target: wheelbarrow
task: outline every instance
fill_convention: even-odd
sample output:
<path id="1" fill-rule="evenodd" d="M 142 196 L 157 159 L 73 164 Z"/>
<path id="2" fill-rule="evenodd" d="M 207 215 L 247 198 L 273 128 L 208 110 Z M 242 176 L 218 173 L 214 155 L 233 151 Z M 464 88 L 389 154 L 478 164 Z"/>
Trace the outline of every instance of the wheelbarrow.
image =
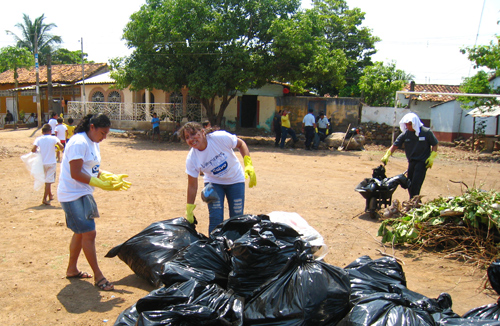
<path id="1" fill-rule="evenodd" d="M 392 196 L 397 187 L 401 185 L 402 188 L 407 189 L 410 182 L 406 175 L 406 172 L 390 178 L 385 177 L 385 169 L 381 164 L 379 167 L 375 168 L 371 178 L 366 178 L 355 187 L 355 191 L 359 192 L 365 199 L 365 212 L 369 213 L 371 218 L 377 218 L 377 211 L 392 204 Z"/>

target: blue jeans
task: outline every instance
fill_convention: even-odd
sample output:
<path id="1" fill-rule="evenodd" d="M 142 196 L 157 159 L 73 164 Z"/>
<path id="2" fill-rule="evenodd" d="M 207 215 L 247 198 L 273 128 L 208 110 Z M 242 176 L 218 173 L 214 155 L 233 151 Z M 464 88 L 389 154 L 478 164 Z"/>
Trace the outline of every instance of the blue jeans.
<path id="1" fill-rule="evenodd" d="M 224 198 L 227 197 L 229 208 L 230 218 L 234 216 L 243 215 L 245 195 L 245 181 L 240 183 L 237 183 L 228 185 L 224 185 L 212 183 L 215 190 L 219 197 L 219 200 L 208 204 L 209 214 L 209 234 L 214 230 L 216 226 L 223 222 L 224 218 Z"/>
<path id="2" fill-rule="evenodd" d="M 295 144 L 298 140 L 297 136 L 296 136 L 295 132 L 292 128 L 282 127 L 281 128 L 281 139 L 280 148 L 284 148 L 284 147 L 288 133 L 290 133 L 290 134 Z"/>

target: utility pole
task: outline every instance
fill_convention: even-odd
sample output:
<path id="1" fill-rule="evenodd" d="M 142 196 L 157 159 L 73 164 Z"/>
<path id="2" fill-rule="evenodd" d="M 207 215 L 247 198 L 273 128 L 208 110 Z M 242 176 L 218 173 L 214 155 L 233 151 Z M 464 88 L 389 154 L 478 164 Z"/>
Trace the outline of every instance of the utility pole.
<path id="1" fill-rule="evenodd" d="M 51 112 L 53 111 L 53 93 L 51 69 L 51 53 L 49 52 L 47 56 L 47 91 L 48 107 L 48 111 Z"/>
<path id="2" fill-rule="evenodd" d="M 40 97 L 39 76 L 39 72 L 38 51 L 38 42 L 37 33 L 35 33 L 35 57 L 36 77 L 36 95 L 37 109 L 38 123 L 38 127 L 42 127 L 42 120 L 43 120 L 41 108 Z"/>
<path id="3" fill-rule="evenodd" d="M 86 103 L 85 86 L 85 82 L 84 63 L 83 44 L 83 37 L 81 37 L 81 52 L 82 70 L 82 90 L 83 108 L 83 112 L 85 117 L 87 115 L 86 108 Z"/>

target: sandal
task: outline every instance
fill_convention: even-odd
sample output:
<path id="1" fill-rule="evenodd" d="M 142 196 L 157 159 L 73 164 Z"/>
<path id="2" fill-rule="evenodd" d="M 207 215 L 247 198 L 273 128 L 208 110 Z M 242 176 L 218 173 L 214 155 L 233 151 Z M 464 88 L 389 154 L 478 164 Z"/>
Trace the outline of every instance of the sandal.
<path id="1" fill-rule="evenodd" d="M 97 287 L 101 290 L 106 291 L 110 291 L 114 290 L 114 285 L 108 281 L 104 276 L 103 278 L 96 282 L 95 285 Z"/>
<path id="2" fill-rule="evenodd" d="M 74 278 L 81 279 L 91 278 L 94 277 L 86 272 L 82 272 L 81 270 L 78 274 L 71 276 L 66 276 L 67 280 L 68 279 Z"/>

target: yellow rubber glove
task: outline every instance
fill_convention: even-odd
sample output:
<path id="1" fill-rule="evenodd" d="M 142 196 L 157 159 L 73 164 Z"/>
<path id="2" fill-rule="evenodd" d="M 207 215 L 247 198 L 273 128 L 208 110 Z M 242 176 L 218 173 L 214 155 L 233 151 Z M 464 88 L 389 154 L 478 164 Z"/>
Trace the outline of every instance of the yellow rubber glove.
<path id="1" fill-rule="evenodd" d="M 326 135 L 330 134 L 329 133 L 329 129 L 326 129 Z"/>
<path id="2" fill-rule="evenodd" d="M 123 179 L 129 176 L 125 174 L 119 174 L 117 175 L 107 171 L 103 171 L 101 170 L 100 172 L 99 179 L 103 181 L 114 181 L 121 182 L 123 187 L 119 190 L 127 190 L 131 187 L 131 183 Z"/>
<path id="3" fill-rule="evenodd" d="M 104 181 L 98 178 L 92 177 L 91 178 L 89 184 L 89 185 L 103 189 L 103 190 L 112 191 L 120 190 L 121 189 L 123 184 L 122 182 L 114 181 L 110 181 L 108 180 Z"/>
<path id="4" fill-rule="evenodd" d="M 250 178 L 249 184 L 249 188 L 251 188 L 257 185 L 256 177 L 254 169 L 251 158 L 247 155 L 248 156 L 244 156 L 244 163 L 245 169 L 244 167 L 245 178 Z"/>
<path id="5" fill-rule="evenodd" d="M 433 151 L 432 151 L 429 157 L 425 162 L 426 164 L 426 168 L 432 168 L 433 164 L 434 161 L 437 156 L 437 152 Z"/>
<path id="6" fill-rule="evenodd" d="M 318 133 L 318 128 L 315 128 L 315 133 Z"/>
<path id="7" fill-rule="evenodd" d="M 389 159 L 392 154 L 392 153 L 389 148 L 381 160 L 381 161 L 385 166 L 388 163 Z"/>
<path id="8" fill-rule="evenodd" d="M 193 224 L 194 222 L 194 216 L 193 212 L 196 207 L 196 205 L 194 204 L 186 204 L 186 219 L 189 223 Z"/>

